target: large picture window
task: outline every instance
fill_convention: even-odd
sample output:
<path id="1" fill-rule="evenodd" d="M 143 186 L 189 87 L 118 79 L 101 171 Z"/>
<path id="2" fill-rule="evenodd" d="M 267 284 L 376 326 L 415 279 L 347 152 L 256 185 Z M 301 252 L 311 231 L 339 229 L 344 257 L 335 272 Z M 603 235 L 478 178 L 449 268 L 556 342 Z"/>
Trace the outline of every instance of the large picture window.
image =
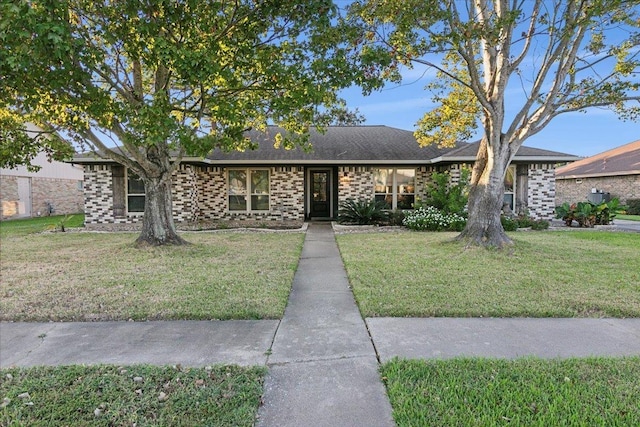
<path id="1" fill-rule="evenodd" d="M 127 169 L 127 212 L 136 213 L 140 213 L 144 212 L 145 206 L 145 190 L 144 183 L 139 176 Z"/>
<path id="2" fill-rule="evenodd" d="M 375 199 L 378 201 L 383 201 L 388 209 L 412 209 L 415 201 L 415 169 L 393 168 L 380 168 L 374 170 L 374 187 Z"/>
<path id="3" fill-rule="evenodd" d="M 229 198 L 229 211 L 269 211 L 270 199 L 269 189 L 270 185 L 269 176 L 269 170 L 265 169 L 231 169 L 228 174 L 229 180 L 228 196 Z"/>

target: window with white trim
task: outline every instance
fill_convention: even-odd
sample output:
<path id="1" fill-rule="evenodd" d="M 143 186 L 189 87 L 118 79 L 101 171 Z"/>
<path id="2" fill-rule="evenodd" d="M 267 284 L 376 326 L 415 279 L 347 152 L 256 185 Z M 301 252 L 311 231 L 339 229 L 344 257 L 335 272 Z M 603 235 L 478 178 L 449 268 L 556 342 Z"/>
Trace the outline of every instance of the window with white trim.
<path id="1" fill-rule="evenodd" d="M 268 211 L 270 204 L 270 195 L 269 191 L 270 185 L 270 174 L 268 169 L 230 169 L 228 173 L 228 183 L 229 211 Z"/>
<path id="2" fill-rule="evenodd" d="M 134 213 L 143 213 L 145 209 L 145 190 L 144 183 L 140 177 L 133 172 L 127 169 L 126 179 L 127 183 L 126 187 L 127 189 L 127 212 Z"/>
<path id="3" fill-rule="evenodd" d="M 515 207 L 516 193 L 516 169 L 515 165 L 512 165 L 507 168 L 504 180 L 504 197 L 503 204 L 507 204 L 513 213 Z"/>
<path id="4" fill-rule="evenodd" d="M 415 201 L 415 179 L 416 169 L 394 168 L 378 168 L 373 170 L 374 176 L 374 196 L 377 201 L 383 201 L 388 209 L 412 209 Z"/>

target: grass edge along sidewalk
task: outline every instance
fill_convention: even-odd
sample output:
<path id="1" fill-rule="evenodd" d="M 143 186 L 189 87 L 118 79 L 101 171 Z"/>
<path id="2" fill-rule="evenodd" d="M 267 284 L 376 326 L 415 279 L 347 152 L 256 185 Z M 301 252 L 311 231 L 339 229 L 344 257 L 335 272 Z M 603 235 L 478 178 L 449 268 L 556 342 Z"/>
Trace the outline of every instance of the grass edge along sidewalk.
<path id="1" fill-rule="evenodd" d="M 345 267 L 363 317 L 636 317 L 640 317 L 640 258 L 638 254 L 640 234 L 599 231 L 518 232 L 510 234 L 516 243 L 513 249 L 502 251 L 475 248 L 465 249 L 453 239 L 458 233 L 369 233 L 345 234 L 336 236 Z"/>

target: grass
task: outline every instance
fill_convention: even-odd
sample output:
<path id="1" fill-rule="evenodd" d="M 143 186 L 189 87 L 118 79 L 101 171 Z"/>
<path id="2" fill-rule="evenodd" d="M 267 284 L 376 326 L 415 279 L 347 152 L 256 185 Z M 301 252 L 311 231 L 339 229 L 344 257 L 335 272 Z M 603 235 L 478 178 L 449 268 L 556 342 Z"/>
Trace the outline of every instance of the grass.
<path id="1" fill-rule="evenodd" d="M 640 221 L 640 215 L 630 215 L 620 214 L 616 214 L 614 221 L 615 224 L 615 219 L 619 219 L 635 221 Z"/>
<path id="2" fill-rule="evenodd" d="M 555 360 L 527 359 L 507 360 L 481 359 L 464 359 L 419 361 L 393 360 L 382 366 L 381 370 L 393 408 L 394 417 L 398 426 L 499 426 L 506 425 L 531 426 L 640 426 L 640 407 L 637 400 L 640 395 L 640 357 L 617 359 L 594 358 Z"/>
<path id="3" fill-rule="evenodd" d="M 2 285 L 0 292 L 0 320 L 31 321 L 161 320 L 174 319 L 265 319 L 279 318 L 283 315 L 304 238 L 303 234 L 215 233 L 185 233 L 185 237 L 194 244 L 183 247 L 162 247 L 139 250 L 133 247 L 136 234 L 126 233 L 43 233 L 3 237 L 0 270 Z"/>
<path id="4" fill-rule="evenodd" d="M 0 238 L 15 237 L 56 229 L 62 222 L 66 228 L 74 228 L 83 227 L 84 221 L 84 213 L 77 214 L 50 216 L 0 221 Z"/>
<path id="5" fill-rule="evenodd" d="M 421 317 L 437 316 L 454 317 L 640 317 L 640 235 L 633 233 L 617 233 L 597 231 L 565 231 L 561 232 L 536 232 L 511 234 L 517 245 L 510 251 L 475 249 L 465 250 L 457 243 L 451 241 L 457 233 L 406 233 L 391 235 L 387 233 L 344 234 L 336 237 L 356 299 L 364 316 Z"/>
<path id="6" fill-rule="evenodd" d="M 0 426 L 60 426 L 64 425 L 101 426 L 193 426 L 197 425 L 234 426 L 253 426 L 262 394 L 263 380 L 267 368 L 260 367 L 244 368 L 232 366 L 217 366 L 208 368 L 188 369 L 177 367 L 155 367 L 139 365 L 126 367 L 106 366 L 73 366 L 0 369 L 0 398 L 4 399 L 0 406 Z"/>

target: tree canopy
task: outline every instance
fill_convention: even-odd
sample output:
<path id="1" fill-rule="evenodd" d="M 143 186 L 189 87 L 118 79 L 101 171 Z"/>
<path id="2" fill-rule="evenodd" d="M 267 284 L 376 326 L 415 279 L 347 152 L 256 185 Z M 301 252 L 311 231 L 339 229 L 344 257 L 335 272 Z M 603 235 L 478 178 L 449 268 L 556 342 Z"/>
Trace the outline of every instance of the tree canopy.
<path id="1" fill-rule="evenodd" d="M 348 113 L 337 91 L 355 83 L 368 91 L 380 85 L 373 72 L 380 65 L 370 57 L 361 57 L 350 40 L 353 31 L 344 26 L 335 6 L 330 0 L 253 0 L 219 1 L 178 0 L 174 1 L 146 0 L 97 1 L 93 0 L 17 0 L 0 4 L 0 102 L 14 116 L 31 117 L 68 140 L 86 147 L 131 169 L 144 181 L 147 195 L 168 182 L 184 156 L 203 156 L 213 149 L 244 150 L 253 146 L 243 133 L 250 129 L 266 130 L 268 124 L 278 125 L 289 131 L 276 139 L 285 148 L 306 143 L 309 127 L 359 119 L 357 114 Z M 153 217 L 145 210 L 145 225 L 167 222 L 165 229 L 173 227 L 172 219 Z M 149 204 L 163 207 L 171 217 L 170 190 L 164 189 L 165 200 Z M 160 228 L 160 235 L 146 240 L 161 243 L 169 240 Z"/>
<path id="2" fill-rule="evenodd" d="M 625 119 L 638 119 L 640 115 L 640 2 L 636 0 L 533 0 L 529 1 L 513 0 L 407 0 L 402 2 L 391 0 L 355 1 L 350 8 L 351 19 L 363 27 L 362 45 L 384 48 L 390 65 L 384 68 L 383 75 L 392 80 L 399 80 L 399 65 L 412 66 L 418 64 L 436 69 L 440 79 L 436 86 L 449 85 L 435 98 L 441 105 L 419 121 L 415 136 L 424 143 L 453 143 L 451 135 L 468 136 L 471 129 L 479 122 L 483 131 L 479 150 L 473 171 L 469 204 L 469 221 L 461 237 L 473 244 L 500 246 L 511 243 L 499 222 L 503 189 L 502 182 L 509 164 L 526 139 L 542 130 L 558 115 L 601 107 L 612 109 Z"/>

